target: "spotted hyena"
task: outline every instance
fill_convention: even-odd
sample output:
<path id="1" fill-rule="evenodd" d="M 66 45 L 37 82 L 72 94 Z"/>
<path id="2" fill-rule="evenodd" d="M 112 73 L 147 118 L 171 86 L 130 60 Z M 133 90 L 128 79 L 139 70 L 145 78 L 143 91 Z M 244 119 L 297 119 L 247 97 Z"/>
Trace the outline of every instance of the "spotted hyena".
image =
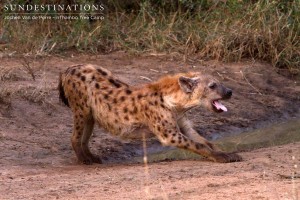
<path id="1" fill-rule="evenodd" d="M 163 145 L 175 146 L 179 148 L 186 149 L 199 154 L 213 161 L 220 162 L 232 162 L 242 160 L 239 155 L 232 153 L 226 153 L 219 150 L 211 143 L 202 137 L 195 131 L 185 115 L 188 110 L 199 106 L 203 106 L 214 112 L 222 112 L 228 109 L 219 101 L 229 99 L 232 95 L 232 90 L 225 87 L 215 79 L 210 76 L 199 73 L 190 73 L 178 74 L 171 76 L 166 76 L 155 82 L 140 86 L 131 86 L 117 79 L 111 72 L 104 68 L 91 65 L 77 65 L 69 68 L 60 76 L 59 91 L 61 100 L 73 110 L 74 126 L 72 138 L 72 145 L 79 162 L 87 164 L 96 163 L 101 163 L 101 159 L 90 152 L 88 145 L 89 140 L 93 130 L 95 122 L 112 134 L 125 137 L 131 135 L 141 135 L 145 132 L 150 132 L 156 136 Z"/>

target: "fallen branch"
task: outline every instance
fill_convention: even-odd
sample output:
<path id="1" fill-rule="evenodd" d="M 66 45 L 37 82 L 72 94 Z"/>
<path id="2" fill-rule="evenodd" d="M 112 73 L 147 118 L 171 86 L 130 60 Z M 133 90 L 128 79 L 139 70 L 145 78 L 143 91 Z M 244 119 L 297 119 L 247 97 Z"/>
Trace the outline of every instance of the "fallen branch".
<path id="1" fill-rule="evenodd" d="M 146 80 L 151 81 L 153 80 L 149 78 L 144 76 L 140 76 L 140 78 Z"/>
<path id="2" fill-rule="evenodd" d="M 240 72 L 242 76 L 249 85 L 261 95 L 263 95 L 259 90 L 250 83 L 244 74 L 242 70 Z"/>

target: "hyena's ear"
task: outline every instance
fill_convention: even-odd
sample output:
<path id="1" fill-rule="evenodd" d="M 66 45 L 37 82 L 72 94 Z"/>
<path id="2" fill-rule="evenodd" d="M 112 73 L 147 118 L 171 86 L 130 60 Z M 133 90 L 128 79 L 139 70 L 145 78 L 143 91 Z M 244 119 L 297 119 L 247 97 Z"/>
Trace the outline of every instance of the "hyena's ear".
<path id="1" fill-rule="evenodd" d="M 189 93 L 193 92 L 193 91 L 197 84 L 197 80 L 195 80 L 195 79 L 182 76 L 180 78 L 179 76 L 179 81 L 178 81 L 181 88 L 185 93 Z"/>

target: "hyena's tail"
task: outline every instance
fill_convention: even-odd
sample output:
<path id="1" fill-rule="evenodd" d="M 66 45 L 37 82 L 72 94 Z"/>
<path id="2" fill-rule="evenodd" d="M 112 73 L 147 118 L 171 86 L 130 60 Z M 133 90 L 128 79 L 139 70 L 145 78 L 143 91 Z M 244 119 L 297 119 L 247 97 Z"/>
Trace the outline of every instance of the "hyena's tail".
<path id="1" fill-rule="evenodd" d="M 60 99 L 65 105 L 69 107 L 69 103 L 68 100 L 65 95 L 64 89 L 62 83 L 62 75 L 60 72 L 59 81 L 58 87 L 59 93 L 59 97 Z"/>

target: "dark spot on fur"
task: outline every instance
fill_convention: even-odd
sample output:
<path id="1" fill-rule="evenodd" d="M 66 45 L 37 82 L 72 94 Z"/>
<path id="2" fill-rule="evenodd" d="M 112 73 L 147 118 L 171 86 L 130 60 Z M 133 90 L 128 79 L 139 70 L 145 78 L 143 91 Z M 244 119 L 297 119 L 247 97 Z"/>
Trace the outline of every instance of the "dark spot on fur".
<path id="1" fill-rule="evenodd" d="M 75 75 L 79 78 L 81 75 L 81 73 L 80 72 Z"/>
<path id="2" fill-rule="evenodd" d="M 167 138 L 168 138 L 168 134 L 164 133 L 164 137 Z"/>
<path id="3" fill-rule="evenodd" d="M 128 121 L 129 119 L 129 117 L 127 115 L 123 118 Z"/>
<path id="4" fill-rule="evenodd" d="M 117 99 L 115 97 L 113 100 L 113 103 L 117 104 L 115 103 L 117 103 Z"/>
<path id="5" fill-rule="evenodd" d="M 110 77 L 109 82 L 115 86 L 115 87 L 120 88 L 121 87 L 120 83 L 119 83 L 113 79 L 111 78 Z"/>
<path id="6" fill-rule="evenodd" d="M 156 99 L 154 103 L 157 107 L 158 103 L 157 100 Z"/>
<path id="7" fill-rule="evenodd" d="M 101 86 L 97 83 L 95 83 L 95 86 L 98 90 L 100 87 Z"/>
<path id="8" fill-rule="evenodd" d="M 148 113 L 145 113 L 146 116 L 149 120 L 150 117 Z"/>
<path id="9" fill-rule="evenodd" d="M 100 69 L 97 69 L 98 72 L 104 76 L 108 75 L 106 74 L 108 73 Z"/>
<path id="10" fill-rule="evenodd" d="M 175 140 L 171 140 L 171 143 L 175 143 L 176 141 Z"/>
<path id="11" fill-rule="evenodd" d="M 145 106 L 145 110 L 148 110 L 149 109 L 147 105 Z"/>
<path id="12" fill-rule="evenodd" d="M 214 149 L 213 145 L 211 143 L 207 142 L 206 141 L 206 145 L 210 147 L 212 149 Z"/>
<path id="13" fill-rule="evenodd" d="M 157 126 L 157 130 L 160 131 L 161 131 L 161 127 L 159 126 Z"/>
<path id="14" fill-rule="evenodd" d="M 127 113 L 128 112 L 128 108 L 126 107 L 124 107 L 123 110 L 124 113 Z"/>
<path id="15" fill-rule="evenodd" d="M 184 149 L 188 149 L 190 145 L 189 144 L 185 144 L 187 145 L 184 145 Z"/>
<path id="16" fill-rule="evenodd" d="M 110 90 L 108 93 L 109 95 L 113 94 L 113 90 Z"/>
<path id="17" fill-rule="evenodd" d="M 132 114 L 136 114 L 138 110 L 137 107 L 134 107 L 131 113 Z"/>
<path id="18" fill-rule="evenodd" d="M 116 123 L 118 123 L 118 120 L 116 119 L 113 121 Z"/>
<path id="19" fill-rule="evenodd" d="M 164 100 L 163 97 L 164 96 L 160 95 L 160 100 L 163 104 Z"/>
<path id="20" fill-rule="evenodd" d="M 85 76 L 81 76 L 81 80 L 84 82 L 86 79 L 86 77 Z"/>
<path id="21" fill-rule="evenodd" d="M 93 74 L 92 79 L 93 82 L 95 80 L 95 76 Z"/>
<path id="22" fill-rule="evenodd" d="M 199 149 L 197 150 L 204 148 L 204 146 L 205 145 L 199 143 L 195 144 L 196 149 Z"/>
<path id="23" fill-rule="evenodd" d="M 159 105 L 164 109 L 167 108 L 162 104 Z"/>
<path id="24" fill-rule="evenodd" d="M 78 115 L 81 117 L 79 118 L 83 118 L 83 115 L 82 114 Z"/>
<path id="25" fill-rule="evenodd" d="M 137 98 L 140 99 L 144 96 L 142 94 L 138 94 Z"/>
<path id="26" fill-rule="evenodd" d="M 133 92 L 132 91 L 128 89 L 126 89 L 126 94 L 129 95 Z"/>
<path id="27" fill-rule="evenodd" d="M 121 96 L 120 99 L 121 101 L 125 101 L 126 99 L 126 97 L 125 96 Z"/>
<path id="28" fill-rule="evenodd" d="M 107 108 L 108 106 L 109 111 L 111 111 L 111 107 L 109 103 L 107 103 Z"/>
<path id="29" fill-rule="evenodd" d="M 72 69 L 71 74 L 72 75 L 74 75 L 76 70 L 77 69 Z"/>
<path id="30" fill-rule="evenodd" d="M 76 87 L 75 83 L 74 84 L 74 81 L 72 85 L 74 90 Z"/>
<path id="31" fill-rule="evenodd" d="M 183 137 L 184 142 L 187 142 L 187 138 L 185 137 Z"/>
<path id="32" fill-rule="evenodd" d="M 76 126 L 76 130 L 79 130 L 80 128 L 80 126 Z"/>
<path id="33" fill-rule="evenodd" d="M 109 97 L 108 93 L 107 95 L 106 93 L 104 96 L 104 100 L 105 98 L 107 100 Z"/>

